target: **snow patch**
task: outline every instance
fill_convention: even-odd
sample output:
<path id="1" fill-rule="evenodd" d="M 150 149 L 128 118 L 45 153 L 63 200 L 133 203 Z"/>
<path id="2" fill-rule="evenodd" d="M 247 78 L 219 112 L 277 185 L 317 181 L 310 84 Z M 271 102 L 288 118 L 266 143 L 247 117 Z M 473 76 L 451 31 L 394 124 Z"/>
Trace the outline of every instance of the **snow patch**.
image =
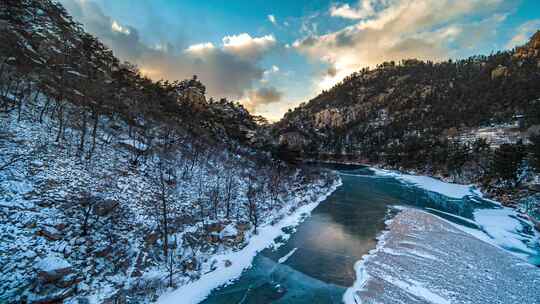
<path id="1" fill-rule="evenodd" d="M 279 259 L 278 262 L 279 263 L 281 264 L 285 262 L 296 252 L 298 248 L 295 248 L 293 249 L 287 254 Z"/>
<path id="2" fill-rule="evenodd" d="M 376 253 L 384 249 L 385 241 L 390 230 L 384 230 L 381 235 L 377 237 L 377 243 L 376 248 L 371 250 L 358 261 L 355 263 L 354 267 L 356 274 L 356 279 L 352 286 L 348 288 L 344 294 L 342 299 L 345 304 L 362 304 L 361 299 L 358 297 L 357 292 L 364 289 L 365 286 L 370 277 L 365 267 L 366 262 L 370 259 L 374 257 Z M 392 219 L 384 221 L 387 226 L 392 223 Z M 407 207 L 399 206 L 402 211 L 407 209 L 405 208 Z"/>
<path id="3" fill-rule="evenodd" d="M 56 255 L 50 255 L 42 259 L 35 265 L 36 269 L 40 270 L 44 272 L 49 272 L 54 271 L 59 269 L 63 269 L 70 268 L 71 264 L 64 259 Z"/>

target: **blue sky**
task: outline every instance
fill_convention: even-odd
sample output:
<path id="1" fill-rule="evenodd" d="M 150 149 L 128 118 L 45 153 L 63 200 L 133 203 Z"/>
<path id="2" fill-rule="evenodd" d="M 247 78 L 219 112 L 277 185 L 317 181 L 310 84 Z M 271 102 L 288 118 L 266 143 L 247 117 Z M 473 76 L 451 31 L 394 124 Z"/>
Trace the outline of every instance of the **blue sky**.
<path id="1" fill-rule="evenodd" d="M 210 95 L 240 100 L 251 111 L 274 120 L 280 118 L 286 110 L 317 95 L 321 90 L 329 88 L 345 76 L 363 67 L 375 65 L 385 60 L 398 60 L 412 57 L 433 60 L 464 57 L 510 48 L 525 41 L 535 30 L 540 29 L 540 0 L 418 0 L 290 1 L 234 0 L 184 1 L 161 0 L 61 0 L 68 10 L 90 32 L 101 38 L 120 58 L 134 62 L 151 78 L 182 79 L 196 73 L 207 86 Z"/>

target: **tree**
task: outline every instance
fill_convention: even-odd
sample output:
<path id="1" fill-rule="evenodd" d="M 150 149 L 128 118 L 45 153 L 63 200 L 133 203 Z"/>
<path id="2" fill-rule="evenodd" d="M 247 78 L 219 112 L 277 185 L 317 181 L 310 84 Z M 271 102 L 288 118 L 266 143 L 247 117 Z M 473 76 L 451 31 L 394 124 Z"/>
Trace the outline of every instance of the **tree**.
<path id="1" fill-rule="evenodd" d="M 540 134 L 535 134 L 537 135 L 533 135 L 529 138 L 531 142 L 530 150 L 532 158 L 532 164 L 539 173 L 540 171 Z"/>
<path id="2" fill-rule="evenodd" d="M 517 144 L 502 144 L 499 148 L 495 150 L 492 163 L 492 173 L 503 180 L 508 181 L 515 183 L 517 180 L 517 172 L 520 165 L 525 155 L 525 151 L 523 145 Z"/>
<path id="3" fill-rule="evenodd" d="M 253 224 L 254 228 L 254 233 L 257 234 L 257 230 L 259 222 L 259 202 L 261 195 L 261 189 L 256 180 L 254 176 L 250 175 L 248 177 L 248 186 L 246 190 L 247 205 L 249 221 Z"/>

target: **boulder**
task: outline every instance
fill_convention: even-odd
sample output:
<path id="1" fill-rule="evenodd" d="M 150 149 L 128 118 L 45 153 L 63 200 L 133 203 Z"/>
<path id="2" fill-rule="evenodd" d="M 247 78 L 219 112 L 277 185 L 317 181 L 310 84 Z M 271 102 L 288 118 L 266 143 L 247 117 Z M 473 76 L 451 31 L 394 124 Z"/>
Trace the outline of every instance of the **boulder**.
<path id="1" fill-rule="evenodd" d="M 250 229 L 251 227 L 250 223 L 248 222 L 238 222 L 236 225 L 236 229 L 240 231 L 246 231 Z"/>
<path id="2" fill-rule="evenodd" d="M 95 215 L 101 216 L 105 216 L 109 214 L 120 204 L 118 201 L 112 200 L 103 200 L 98 202 L 94 205 L 94 206 L 93 210 Z"/>
<path id="3" fill-rule="evenodd" d="M 52 227 L 46 226 L 42 228 L 35 234 L 42 236 L 52 241 L 56 241 L 62 238 L 62 235 L 56 228 Z"/>
<path id="4" fill-rule="evenodd" d="M 71 264 L 64 259 L 55 255 L 50 255 L 40 260 L 35 264 L 35 268 L 40 282 L 44 284 L 54 283 L 62 279 L 73 272 Z"/>
<path id="5" fill-rule="evenodd" d="M 104 246 L 104 247 L 96 249 L 94 252 L 94 253 L 96 257 L 106 257 L 110 255 L 112 251 L 112 247 L 110 246 Z"/>
<path id="6" fill-rule="evenodd" d="M 155 245 L 160 236 L 161 235 L 157 232 L 154 232 L 147 234 L 144 240 L 147 247 Z"/>
<path id="7" fill-rule="evenodd" d="M 508 76 L 509 72 L 509 70 L 507 67 L 500 65 L 491 71 L 491 79 L 494 80 L 499 78 Z"/>
<path id="8" fill-rule="evenodd" d="M 218 222 L 214 222 L 216 223 L 211 223 L 205 226 L 205 228 L 208 233 L 216 232 L 220 233 L 219 232 L 223 230 L 224 226 L 220 223 Z"/>

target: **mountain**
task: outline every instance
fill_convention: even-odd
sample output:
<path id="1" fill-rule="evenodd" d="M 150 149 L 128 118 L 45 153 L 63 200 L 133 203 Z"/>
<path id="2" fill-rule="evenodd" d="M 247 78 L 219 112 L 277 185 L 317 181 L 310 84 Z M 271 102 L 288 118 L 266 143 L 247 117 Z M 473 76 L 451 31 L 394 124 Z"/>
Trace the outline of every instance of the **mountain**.
<path id="1" fill-rule="evenodd" d="M 214 269 L 237 266 L 230 262 L 216 264 L 214 258 L 217 254 L 228 254 L 245 248 L 261 226 L 274 224 L 304 205 L 312 203 L 321 195 L 327 193 L 335 178 L 332 174 L 303 167 L 289 165 L 256 148 L 260 119 L 251 115 L 239 104 L 223 99 L 205 98 L 206 87 L 196 78 L 179 81 L 153 81 L 143 76 L 135 65 L 120 62 L 109 49 L 75 22 L 57 2 L 46 0 L 8 0 L 0 2 L 0 171 L 0 303 L 86 303 L 90 300 L 101 303 L 141 303 L 153 301 L 168 288 L 185 284 Z"/>
<path id="2" fill-rule="evenodd" d="M 382 165 L 386 167 L 417 171 L 449 178 L 464 183 L 477 182 L 508 181 L 515 182 L 519 163 L 525 158 L 525 147 L 504 144 L 529 143 L 529 134 L 523 128 L 537 130 L 540 123 L 540 85 L 540 30 L 525 45 L 509 51 L 502 51 L 486 56 L 475 56 L 461 60 L 436 63 L 411 59 L 398 62 L 385 62 L 373 69 L 366 68 L 349 76 L 329 90 L 286 114 L 274 127 L 273 131 L 282 148 L 302 158 L 340 160 Z M 506 169 L 497 166 L 509 159 L 502 158 L 497 163 L 497 156 L 512 155 L 518 159 L 510 159 L 507 163 L 518 164 Z M 519 119 L 521 129 L 512 127 Z"/>

